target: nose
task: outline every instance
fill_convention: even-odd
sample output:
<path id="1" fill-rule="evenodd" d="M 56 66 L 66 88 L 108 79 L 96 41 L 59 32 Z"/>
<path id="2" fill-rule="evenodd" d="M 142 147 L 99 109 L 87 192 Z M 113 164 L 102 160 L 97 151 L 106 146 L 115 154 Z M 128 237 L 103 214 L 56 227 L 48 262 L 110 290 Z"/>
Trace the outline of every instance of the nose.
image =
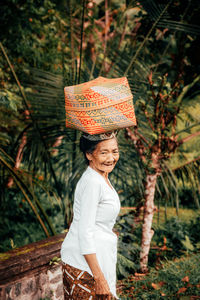
<path id="1" fill-rule="evenodd" d="M 107 160 L 109 162 L 114 162 L 115 158 L 113 154 L 112 153 L 108 153 Z"/>

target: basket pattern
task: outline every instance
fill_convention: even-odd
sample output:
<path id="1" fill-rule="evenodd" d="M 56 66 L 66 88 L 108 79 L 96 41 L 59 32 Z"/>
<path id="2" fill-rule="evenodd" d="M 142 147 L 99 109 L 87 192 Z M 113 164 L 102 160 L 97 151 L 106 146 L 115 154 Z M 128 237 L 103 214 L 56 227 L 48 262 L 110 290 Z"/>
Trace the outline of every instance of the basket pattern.
<path id="1" fill-rule="evenodd" d="M 64 88 L 65 96 L 66 122 L 66 127 L 77 129 L 90 134 L 98 134 L 122 128 L 136 125 L 136 121 L 133 103 L 133 97 L 126 77 L 110 79 L 99 77 L 91 81 L 81 84 Z"/>

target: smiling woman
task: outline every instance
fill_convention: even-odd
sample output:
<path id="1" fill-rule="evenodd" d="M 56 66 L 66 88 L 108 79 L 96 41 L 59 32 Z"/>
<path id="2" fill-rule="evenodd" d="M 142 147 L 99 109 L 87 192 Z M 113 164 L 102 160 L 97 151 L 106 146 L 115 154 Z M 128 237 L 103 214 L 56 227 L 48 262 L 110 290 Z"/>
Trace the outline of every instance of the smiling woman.
<path id="1" fill-rule="evenodd" d="M 95 149 L 92 150 L 94 151 L 82 149 L 85 154 L 85 156 L 90 167 L 92 168 L 103 176 L 109 185 L 110 185 L 110 183 L 108 179 L 108 174 L 112 171 L 116 164 L 119 158 L 119 154 L 118 145 L 116 137 L 112 137 L 112 138 L 98 142 L 99 143 L 95 144 Z M 83 137 L 82 139 L 88 140 Z M 90 145 L 92 144 L 90 141 Z"/>
<path id="2" fill-rule="evenodd" d="M 75 193 L 73 211 L 74 213 L 73 220 L 68 233 L 62 245 L 61 252 L 61 256 L 63 264 L 63 278 L 65 299 L 118 299 L 116 293 L 116 271 L 117 249 L 117 236 L 112 230 L 117 216 L 120 210 L 120 203 L 118 195 L 108 179 L 108 175 L 114 168 L 119 158 L 118 144 L 114 132 L 107 134 L 93 135 L 83 134 L 80 140 L 80 148 L 84 155 L 88 166 L 79 181 L 76 188 Z"/>

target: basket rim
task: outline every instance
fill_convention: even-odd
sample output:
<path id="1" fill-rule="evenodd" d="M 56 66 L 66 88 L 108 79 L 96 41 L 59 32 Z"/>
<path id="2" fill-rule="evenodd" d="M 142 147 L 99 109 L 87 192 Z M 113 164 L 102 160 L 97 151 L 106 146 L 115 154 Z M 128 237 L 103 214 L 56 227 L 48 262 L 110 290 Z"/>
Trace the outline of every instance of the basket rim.
<path id="1" fill-rule="evenodd" d="M 96 91 L 90 89 L 89 87 L 87 92 L 87 90 L 83 92 L 78 93 L 74 92 L 66 91 L 64 88 L 64 92 L 66 98 L 69 95 L 84 95 L 97 93 L 99 92 L 94 92 Z M 123 86 L 126 87 L 128 92 L 131 94 L 132 94 L 131 91 L 130 87 L 126 85 Z M 115 93 L 119 93 L 119 91 L 117 91 L 111 94 L 110 92 L 109 96 L 112 95 L 117 94 Z M 119 86 L 120 86 L 121 88 L 122 84 L 119 84 L 115 86 L 115 88 Z M 110 90 L 114 90 L 113 86 L 111 89 L 110 87 Z"/>
<path id="2" fill-rule="evenodd" d="M 69 89 L 73 87 L 84 86 L 89 85 L 91 88 L 90 84 L 101 79 L 104 79 L 105 82 L 108 81 L 106 82 L 111 81 L 109 82 L 114 81 L 120 80 L 118 79 L 124 80 L 126 81 L 128 86 L 129 86 L 128 80 L 126 76 L 119 77 L 113 78 L 108 78 L 101 76 L 99 76 L 93 79 L 79 84 L 73 85 L 68 86 L 64 87 L 64 90 L 67 90 L 69 87 Z M 120 85 L 123 83 L 118 83 L 118 85 Z"/>
<path id="3" fill-rule="evenodd" d="M 67 110 L 70 111 L 82 111 L 82 110 L 86 111 L 101 110 L 103 108 L 111 107 L 117 104 L 119 104 L 130 101 L 131 100 L 133 100 L 133 96 L 131 93 L 131 95 L 123 99 L 114 100 L 111 102 L 96 106 L 90 107 L 74 107 L 68 106 L 65 102 L 65 108 L 67 112 Z M 132 104 L 133 106 L 133 103 Z"/>

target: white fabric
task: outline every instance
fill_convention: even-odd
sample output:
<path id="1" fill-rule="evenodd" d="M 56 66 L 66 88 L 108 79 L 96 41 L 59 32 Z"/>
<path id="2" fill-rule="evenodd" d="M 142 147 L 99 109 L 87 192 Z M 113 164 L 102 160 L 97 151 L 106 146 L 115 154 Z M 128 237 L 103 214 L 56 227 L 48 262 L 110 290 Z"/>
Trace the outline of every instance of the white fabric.
<path id="1" fill-rule="evenodd" d="M 62 244 L 61 251 L 61 257 L 62 261 L 78 269 L 86 271 L 92 275 L 92 273 L 83 255 L 88 254 L 96 253 L 97 259 L 111 290 L 112 294 L 117 298 L 116 291 L 116 272 L 117 250 L 117 236 L 112 230 L 120 209 L 120 203 L 118 195 L 114 188 L 109 186 L 103 176 L 91 168 L 88 167 L 80 179 L 76 187 L 73 209 L 74 214 L 72 223 L 68 232 Z"/>

